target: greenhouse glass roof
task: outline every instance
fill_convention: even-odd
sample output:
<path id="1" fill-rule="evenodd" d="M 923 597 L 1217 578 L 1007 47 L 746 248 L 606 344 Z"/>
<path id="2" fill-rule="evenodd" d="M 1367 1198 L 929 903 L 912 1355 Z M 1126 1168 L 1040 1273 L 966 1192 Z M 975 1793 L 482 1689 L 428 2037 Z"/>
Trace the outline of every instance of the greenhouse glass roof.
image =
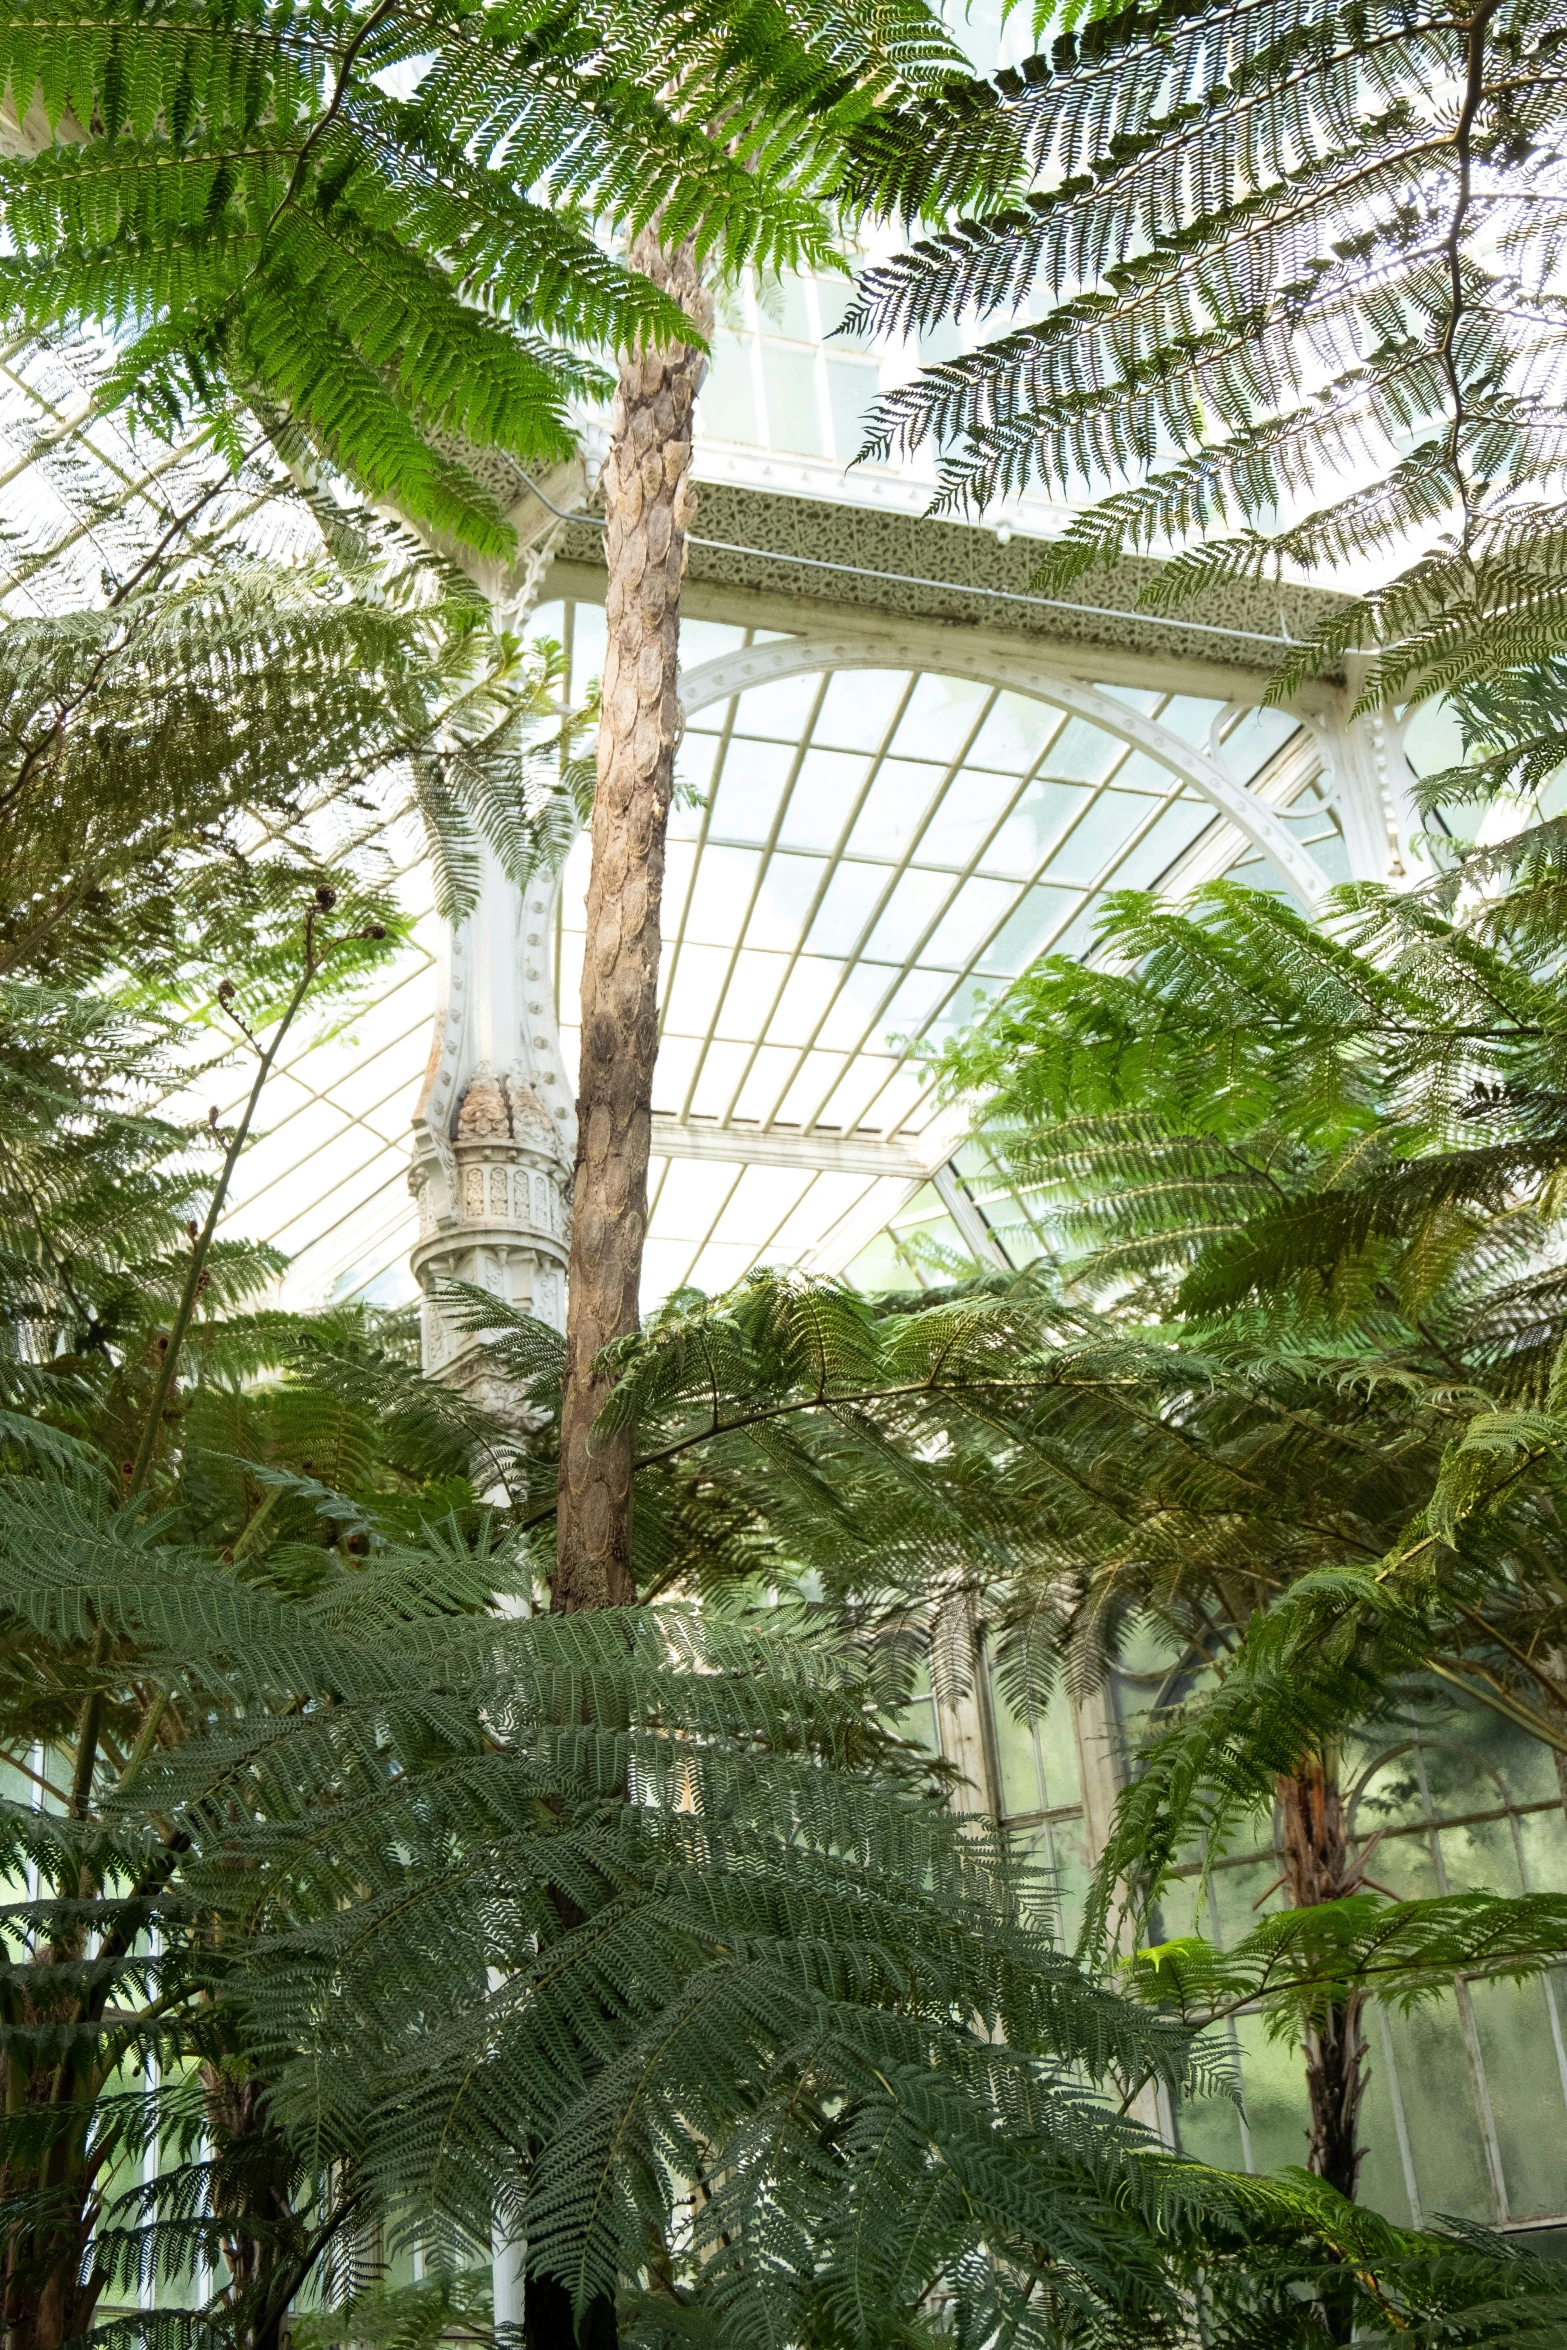
<path id="1" fill-rule="evenodd" d="M 909 1255 L 1009 1256 L 1031 1245 L 1025 1218 L 984 1212 L 951 1159 L 962 1133 L 936 1103 L 921 1060 L 1041 952 L 1088 953 L 1105 891 L 1128 886 L 1186 886 L 1227 871 L 1282 889 L 1280 869 L 1171 763 L 1171 744 L 1216 757 L 1335 880 L 1347 870 L 1309 736 L 1294 718 L 1206 694 L 1100 679 L 1072 707 L 943 655 L 928 625 L 911 653 L 819 650 L 817 633 L 730 622 L 710 589 L 684 627 L 687 725 L 670 836 L 646 1302 L 685 1284 L 721 1288 L 758 1262 L 792 1262 L 876 1282 L 920 1277 Z M 289 1303 L 412 1297 L 408 1126 L 428 1057 L 440 944 L 422 835 L 394 784 L 368 827 L 415 921 L 414 939 L 377 999 L 288 1052 L 235 1188 L 230 1227 L 273 1241 L 291 1260 L 282 1291 Z M 194 542 L 235 533 L 273 552 L 308 543 L 312 525 L 285 482 L 231 478 L 199 442 L 152 444 L 95 411 L 92 364 L 81 354 L 23 348 L 0 354 L 0 478 L 6 483 L 5 610 L 58 610 L 99 595 L 150 515 Z M 824 352 L 825 293 L 814 284 L 747 296 L 716 362 L 699 471 L 712 481 L 781 487 L 791 495 L 921 510 L 929 486 L 888 470 L 845 479 L 842 460 L 864 399 L 891 360 Z M 573 696 L 601 667 L 604 616 L 569 565 L 570 593 L 544 592 L 527 625 L 566 647 Z M 586 843 L 567 864 L 555 914 L 555 988 L 567 1067 L 574 1070 Z M 227 1111 L 249 1082 L 239 1063 L 202 1094 Z"/>

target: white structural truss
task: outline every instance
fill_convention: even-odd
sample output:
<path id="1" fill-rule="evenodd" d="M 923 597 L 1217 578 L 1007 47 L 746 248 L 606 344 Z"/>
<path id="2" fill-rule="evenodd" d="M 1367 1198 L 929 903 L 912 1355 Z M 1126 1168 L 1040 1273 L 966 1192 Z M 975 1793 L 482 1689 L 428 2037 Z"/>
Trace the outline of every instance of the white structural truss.
<path id="1" fill-rule="evenodd" d="M 1146 755 L 1211 802 L 1262 855 L 1270 857 L 1309 909 L 1318 908 L 1331 885 L 1325 870 L 1279 818 L 1230 771 L 1219 748 L 1211 752 L 1136 710 L 1124 699 L 1051 669 L 1036 653 L 997 650 L 967 643 L 953 630 L 937 655 L 948 675 L 1019 693 L 1083 721 Z M 797 638 L 778 639 L 705 662 L 686 676 L 682 698 L 688 718 L 758 685 L 787 678 L 889 668 L 908 658 L 907 633 L 863 626 L 831 632 L 808 630 Z"/>
<path id="2" fill-rule="evenodd" d="M 1042 951 L 1089 951 L 1104 893 L 1119 887 L 1188 887 L 1226 871 L 1292 892 L 1309 912 L 1339 880 L 1390 873 L 1399 833 L 1377 761 L 1387 748 L 1327 690 L 1308 713 L 1262 709 L 1264 678 L 1097 656 L 1115 675 L 1097 678 L 1077 648 L 1007 642 L 974 628 L 846 614 L 785 632 L 710 617 L 737 599 L 692 591 L 681 772 L 690 795 L 671 817 L 648 1262 L 650 1298 L 687 1283 L 715 1289 L 768 1259 L 845 1271 L 951 1158 L 960 1124 L 935 1108 L 922 1057 Z M 568 863 L 556 915 L 556 972 L 565 1061 L 573 1062 L 586 845 Z M 553 596 L 548 575 L 534 626 L 566 644 L 576 691 L 596 672 L 603 618 L 595 603 Z"/>
<path id="3" fill-rule="evenodd" d="M 681 773 L 687 788 L 670 824 L 647 1300 L 684 1285 L 719 1288 L 763 1260 L 847 1272 L 947 1162 L 962 1135 L 955 1115 L 936 1111 L 923 1058 L 1041 952 L 1091 952 L 1098 907 L 1116 887 L 1186 888 L 1224 873 L 1290 891 L 1309 912 L 1337 881 L 1393 872 L 1401 833 L 1378 733 L 1324 696 L 1305 713 L 1262 709 L 1260 675 L 1242 700 L 1234 671 L 1130 683 L 1126 656 L 1085 677 L 1076 649 L 998 642 L 976 629 L 845 616 L 785 633 L 704 616 L 722 599 L 692 590 Z M 247 1171 L 239 1213 L 265 1208 L 267 1232 L 294 1257 L 293 1296 L 406 1295 L 415 1221 L 401 1181 L 413 1121 L 423 1286 L 459 1272 L 450 1170 L 463 1091 L 477 1075 L 531 1085 L 564 1149 L 569 1145 L 586 842 L 544 904 L 527 909 L 493 866 L 467 936 L 444 942 L 414 842 L 396 855 L 422 940 L 383 1001 L 290 1065 L 272 1132 Z M 531 627 L 564 643 L 575 695 L 597 674 L 604 623 L 599 603 L 552 593 L 548 575 Z M 516 1227 L 503 1284 L 521 1302 L 531 1241 Z M 426 1042 L 434 1026 L 433 1076 L 419 1103 Z"/>

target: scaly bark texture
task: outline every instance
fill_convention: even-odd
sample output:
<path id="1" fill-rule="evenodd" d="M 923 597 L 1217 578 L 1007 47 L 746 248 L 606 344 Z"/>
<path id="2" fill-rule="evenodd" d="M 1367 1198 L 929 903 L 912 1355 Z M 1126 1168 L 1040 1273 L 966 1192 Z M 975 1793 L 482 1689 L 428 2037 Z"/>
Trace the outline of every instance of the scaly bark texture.
<path id="1" fill-rule="evenodd" d="M 214 2161 L 209 2181 L 209 2209 L 221 2228 L 221 2248 L 229 2279 L 219 2295 L 228 2313 L 237 2350 L 282 2350 L 288 2306 L 310 2265 L 311 2240 L 320 2215 L 307 2221 L 295 2207 L 293 2191 L 299 2169 L 287 2140 L 270 2122 L 265 2081 L 248 2071 L 208 2062 L 199 2069 Z"/>
<path id="2" fill-rule="evenodd" d="M 98 2168 L 89 2145 L 90 2123 L 104 2078 L 96 2047 L 80 2045 L 83 2003 L 77 1993 L 75 1971 L 86 1954 L 86 1935 L 78 1930 L 41 1954 L 40 1964 L 0 2000 L 0 2026 L 6 2043 L 0 2057 L 0 2097 L 14 2122 L 35 2118 L 41 2129 L 36 2152 L 21 2146 L 0 2167 L 0 2338 L 6 2350 L 56 2350 L 91 2326 L 104 2281 L 94 2265 L 82 2273 L 98 2207 Z M 52 1996 L 51 1968 L 59 1964 L 61 1990 Z M 56 2034 L 66 2034 L 63 2055 Z"/>
<path id="3" fill-rule="evenodd" d="M 678 699 L 679 608 L 691 504 L 692 416 L 706 361 L 693 347 L 675 345 L 627 356 L 622 363 L 605 475 L 608 637 L 603 680 L 583 975 L 577 1154 L 568 1304 L 554 1608 L 562 1612 L 633 1604 L 630 1434 L 590 1448 L 589 1434 L 610 1386 L 592 1367 L 600 1347 L 635 1330 L 645 1233 L 665 837 L 681 717 Z M 663 286 L 707 335 L 713 315 L 689 246 L 667 254 L 650 228 L 633 245 L 632 265 Z"/>
<path id="4" fill-rule="evenodd" d="M 1326 2010 L 1303 2035 L 1310 2111 L 1308 2168 L 1350 2199 L 1355 2197 L 1362 2150 L 1359 2143 L 1359 2118 L 1367 2081 L 1363 1997 L 1352 1994 L 1338 2007 Z M 1284 1877 L 1293 1907 L 1302 1908 L 1340 1899 L 1360 1889 L 1360 1870 L 1350 1861 L 1341 1795 L 1333 1762 L 1314 1757 L 1303 1761 L 1294 1774 L 1276 1781 L 1283 1828 Z"/>

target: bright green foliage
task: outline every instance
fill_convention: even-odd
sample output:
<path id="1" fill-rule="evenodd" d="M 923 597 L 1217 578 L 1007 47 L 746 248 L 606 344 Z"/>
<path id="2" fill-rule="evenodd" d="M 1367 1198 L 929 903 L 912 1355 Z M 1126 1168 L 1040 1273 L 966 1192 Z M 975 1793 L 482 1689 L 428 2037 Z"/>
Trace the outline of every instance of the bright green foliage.
<path id="1" fill-rule="evenodd" d="M 151 13 L 121 0 L 73 0 L 63 13 L 12 0 L 0 14 L 0 77 L 16 95 L 34 149 L 0 166 L 0 204 L 13 246 L 3 271 L 8 307 L 25 328 L 91 324 L 121 339 L 117 389 L 160 420 L 259 393 L 346 475 L 422 524 L 504 557 L 514 533 L 462 452 L 493 448 L 526 465 L 570 454 L 569 400 L 603 394 L 610 380 L 589 353 L 678 334 L 681 312 L 605 247 L 657 218 L 671 245 L 688 238 L 721 264 L 777 267 L 831 253 L 830 215 L 866 123 L 963 74 L 960 54 L 918 0 L 846 10 L 833 4 L 651 7 L 582 0 L 546 16 L 527 6 L 415 8 L 257 0 L 217 13 L 195 0 L 175 0 Z"/>
<path id="2" fill-rule="evenodd" d="M 1059 959 L 1038 967 L 947 1064 L 948 1081 L 982 1084 L 992 1096 L 990 1147 L 1075 1253 L 1069 1292 L 1163 1322 L 1190 1365 L 1190 1402 L 1151 1441 L 1172 1447 L 1212 1434 L 1192 1458 L 1188 1491 L 1218 1508 L 1220 1467 L 1290 1504 L 1300 1538 L 1235 1585 L 1225 1613 L 1237 1631 L 1303 1570 L 1323 1570 L 1310 1589 L 1345 1643 L 1331 1669 L 1359 1670 L 1349 1629 L 1367 1597 L 1331 1581 L 1387 1556 L 1378 1585 L 1395 1651 L 1442 1621 L 1446 1664 L 1488 1700 L 1550 1722 L 1539 1679 L 1556 1633 L 1554 1475 L 1522 1476 L 1518 1461 L 1554 1454 L 1554 1364 L 1564 1337 L 1560 1223 L 1562 1033 L 1550 915 L 1558 883 L 1546 878 L 1446 917 L 1430 901 L 1363 890 L 1344 894 L 1338 917 L 1320 932 L 1272 898 L 1218 886 L 1183 912 L 1128 895 L 1107 913 L 1108 965 L 1091 971 Z M 1296 1655 L 1277 1675 L 1306 1708 L 1311 1678 Z M 1195 1621 L 1167 1621 L 1217 1664 Z M 1521 1643 L 1533 1665 L 1508 1664 L 1507 1643 Z M 1256 1535 L 1247 1511 L 1234 1565 Z"/>
<path id="3" fill-rule="evenodd" d="M 1567 1151 L 1559 1109 L 1566 1041 L 1549 932 L 1555 890 L 1547 886 L 1482 903 L 1458 921 L 1428 899 L 1363 888 L 1340 893 L 1336 918 L 1320 929 L 1274 898 L 1217 883 L 1182 910 L 1130 893 L 1111 901 L 1104 923 L 1109 969 L 1052 958 L 1028 973 L 981 1029 L 947 1056 L 947 1082 L 985 1090 L 987 1135 L 1022 1190 L 1040 1186 L 1059 1205 L 1069 1237 L 1090 1247 L 1088 1281 L 1144 1280 L 1200 1325 L 1245 1310 L 1345 1333 L 1362 1326 L 1382 1344 L 1428 1343 L 1475 1370 L 1492 1364 L 1510 1394 L 1541 1393 L 1556 1340 L 1558 1272 L 1538 1259 L 1555 1230 L 1554 1176 Z"/>
<path id="4" fill-rule="evenodd" d="M 1354 2191 L 1361 2010 L 1396 1960 L 1395 1988 L 1440 1988 L 1491 1947 L 1524 1967 L 1555 1963 L 1560 1925 L 1548 1908 L 1478 1897 L 1472 1918 L 1420 1903 L 1369 1909 L 1339 1787 L 1343 1738 L 1430 1703 L 1433 1676 L 1563 1747 L 1556 1361 L 1562 1340 L 1560 1045 L 1551 906 L 1559 887 L 1549 858 L 1512 893 L 1468 896 L 1456 915 L 1427 898 L 1346 890 L 1321 931 L 1271 897 L 1218 885 L 1181 910 L 1128 894 L 1108 907 L 1095 966 L 1045 961 L 945 1060 L 947 1083 L 982 1089 L 985 1145 L 1057 1249 L 1060 1294 L 1106 1325 L 1099 1390 L 1065 1385 L 1048 1425 L 1067 1500 L 1055 1506 L 1062 1565 L 1045 1587 L 1037 1564 L 999 1590 L 1003 1676 L 1016 1702 L 1036 1705 L 1063 1642 L 1079 1676 L 1138 1627 L 1155 1631 L 1170 1671 L 1103 1857 L 1084 1939 L 1099 1948 L 1115 1913 L 1142 1934 L 1175 1868 L 1216 1858 L 1280 1806 L 1281 1879 L 1295 1922 L 1266 1921 L 1228 1959 L 1197 1945 L 1134 1970 L 1134 1986 L 1160 2003 L 1223 1993 L 1261 2006 L 1305 2047 L 1314 2164 Z"/>
<path id="5" fill-rule="evenodd" d="M 1128 1970 L 1140 1995 L 1195 2020 L 1262 2010 L 1277 2028 L 1293 2035 L 1301 2012 L 1342 2000 L 1349 1987 L 1368 1987 L 1383 2001 L 1403 2009 L 1431 1999 L 1456 1976 L 1521 1980 L 1557 1964 L 1567 1947 L 1567 1895 L 1539 1894 L 1502 1902 L 1477 1892 L 1421 1902 L 1390 1902 L 1368 1892 L 1313 1907 L 1276 1912 L 1227 1952 L 1189 1938 L 1138 1951 Z"/>
<path id="6" fill-rule="evenodd" d="M 975 314 L 1003 331 L 882 399 L 871 430 L 876 449 L 940 441 L 945 502 L 979 504 L 1034 481 L 1092 504 L 1069 527 L 1041 576 L 1057 587 L 1126 549 L 1183 549 L 1147 592 L 1150 608 L 1166 608 L 1208 583 L 1318 570 L 1336 587 L 1346 565 L 1387 564 L 1397 575 L 1365 596 L 1349 596 L 1281 671 L 1285 686 L 1359 645 L 1373 649 L 1365 696 L 1454 687 L 1554 655 L 1564 626 L 1561 389 L 1566 348 L 1555 274 L 1563 99 L 1555 67 L 1563 20 L 1548 0 L 1491 0 L 1471 11 L 1227 0 L 1194 7 L 1150 4 L 1070 12 L 1096 18 L 994 85 L 1033 173 L 1025 202 L 1007 195 L 863 278 L 863 322 L 905 331 Z"/>

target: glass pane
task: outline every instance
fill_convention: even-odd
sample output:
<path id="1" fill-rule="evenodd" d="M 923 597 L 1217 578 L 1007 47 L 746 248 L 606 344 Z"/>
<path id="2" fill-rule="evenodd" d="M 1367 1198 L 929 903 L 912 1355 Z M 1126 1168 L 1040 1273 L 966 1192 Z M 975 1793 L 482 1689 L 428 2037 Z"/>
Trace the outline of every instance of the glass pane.
<path id="1" fill-rule="evenodd" d="M 923 958 L 932 964 L 962 969 L 1008 917 L 1016 895 L 1013 884 L 976 877 L 963 882 L 951 905 L 921 951 Z"/>
<path id="2" fill-rule="evenodd" d="M 795 756 L 792 746 L 783 743 L 748 740 L 732 740 L 709 819 L 709 839 L 759 843 L 765 841 L 773 825 Z"/>
<path id="3" fill-rule="evenodd" d="M 858 951 L 865 929 L 873 917 L 887 878 L 885 868 L 858 863 L 844 863 L 834 871 L 810 934 L 810 944 L 815 951 L 828 954 L 846 954 Z"/>
<path id="4" fill-rule="evenodd" d="M 1159 878 L 1211 822 L 1213 812 L 1209 807 L 1182 800 L 1166 810 L 1117 870 L 1116 886 L 1134 888 L 1153 887 Z"/>
<path id="5" fill-rule="evenodd" d="M 1086 1836 L 1080 1816 L 1069 1815 L 1051 1820 L 1050 1831 L 1056 1876 L 1061 1938 L 1065 1947 L 1071 1948 L 1080 1936 L 1092 1869 Z"/>
<path id="6" fill-rule="evenodd" d="M 1080 1769 L 1075 1724 L 1075 1705 L 1065 1688 L 1058 1686 L 1035 1729 L 1043 1768 L 1046 1805 L 1053 1809 L 1081 1803 Z"/>
<path id="7" fill-rule="evenodd" d="M 1028 875 L 1036 871 L 1054 842 L 1088 803 L 1086 790 L 1044 780 L 1029 783 L 1019 804 L 1008 817 L 982 859 L 984 869 Z"/>
<path id="8" fill-rule="evenodd" d="M 846 967 L 842 962 L 804 955 L 796 961 L 785 982 L 778 1007 L 769 1024 L 768 1034 L 782 1044 L 805 1045 L 826 1011 Z"/>
<path id="9" fill-rule="evenodd" d="M 1250 2016 L 1237 2019 L 1236 2036 L 1241 2058 L 1245 2118 L 1250 2138 L 1253 2167 L 1260 2173 L 1305 2163 L 1308 2150 L 1303 2062 L 1301 2050 L 1269 2037 L 1262 2017 Z"/>
<path id="10" fill-rule="evenodd" d="M 757 291 L 757 315 L 763 328 L 787 338 L 806 342 L 815 340 L 805 282 L 790 272 L 778 277 L 762 279 Z"/>
<path id="11" fill-rule="evenodd" d="M 1221 746 L 1224 763 L 1243 781 L 1250 781 L 1267 762 L 1298 729 L 1298 722 L 1283 711 L 1257 708 L 1245 713 Z"/>
<path id="12" fill-rule="evenodd" d="M 1010 692 L 1000 693 L 968 755 L 970 764 L 1020 775 L 1034 766 L 1065 722 L 1063 713 L 1048 704 Z"/>
<path id="13" fill-rule="evenodd" d="M 1029 891 L 1010 914 L 981 958 L 981 968 L 1010 976 L 1018 974 L 1042 952 L 1051 935 L 1071 909 L 1073 901 L 1070 892 L 1040 884 Z"/>
<path id="14" fill-rule="evenodd" d="M 1048 776 L 1089 781 L 1100 781 L 1123 755 L 1125 746 L 1102 729 L 1083 719 L 1071 718 L 1051 748 L 1044 765 Z"/>
<path id="15" fill-rule="evenodd" d="M 865 798 L 855 823 L 853 846 L 857 853 L 878 855 L 891 861 L 900 860 L 916 839 L 926 813 L 945 779 L 945 767 L 900 756 L 884 760 Z"/>
<path id="16" fill-rule="evenodd" d="M 712 367 L 699 401 L 698 427 L 703 437 L 755 446 L 759 440 L 752 372 L 753 339 L 719 332 L 714 339 Z"/>
<path id="17" fill-rule="evenodd" d="M 994 696 L 994 689 L 969 680 L 921 674 L 893 745 L 902 756 L 951 762 L 964 752 Z"/>
<path id="18" fill-rule="evenodd" d="M 853 335 L 840 335 L 838 331 L 846 314 L 855 298 L 855 291 L 851 281 L 841 278 L 820 278 L 815 281 L 819 314 L 824 338 L 830 337 L 848 349 L 864 347 L 864 338 Z"/>
<path id="19" fill-rule="evenodd" d="M 1153 813 L 1152 803 L 1144 797 L 1108 791 L 1091 804 L 1049 864 L 1050 878 L 1087 887 L 1096 882 L 1117 851 L 1124 847 L 1144 818 Z"/>
<path id="20" fill-rule="evenodd" d="M 775 853 L 767 862 L 746 935 L 748 945 L 790 951 L 797 946 L 812 904 L 822 889 L 829 869 L 824 860 Z"/>
<path id="21" fill-rule="evenodd" d="M 1449 1997 L 1409 2017 L 1389 2017 L 1401 2097 L 1406 2116 L 1422 2211 L 1428 2220 L 1445 2213 L 1491 2218 L 1496 2210 L 1484 2159 L 1472 2077 L 1453 2000 Z"/>
<path id="22" fill-rule="evenodd" d="M 1032 1729 L 1007 1704 L 992 1676 L 992 1704 L 1000 1772 L 1003 1815 L 1030 1814 L 1045 1808 L 1042 1778 L 1038 1768 Z"/>
<path id="23" fill-rule="evenodd" d="M 953 780 L 921 838 L 915 856 L 921 864 L 965 867 L 980 851 L 1006 811 L 1019 786 L 1014 778 L 977 772 L 967 766 Z M 983 861 L 989 868 L 996 864 L 994 851 L 988 851 Z"/>
<path id="24" fill-rule="evenodd" d="M 927 1697 L 916 1700 L 893 1717 L 893 1726 L 899 1734 L 932 1755 L 937 1755 L 941 1751 L 934 1698 Z"/>
<path id="25" fill-rule="evenodd" d="M 742 910 L 749 901 L 761 863 L 756 853 L 709 844 L 699 863 L 692 887 L 686 922 L 687 937 L 698 942 L 725 944 L 732 939 L 737 908 Z"/>
<path id="26" fill-rule="evenodd" d="M 1567 2110 L 1544 1986 L 1538 1982 L 1515 1985 L 1497 1982 L 1472 1985 L 1470 1995 L 1508 2196 L 1509 2216 L 1514 2219 L 1567 2212 Z"/>
<path id="27" fill-rule="evenodd" d="M 864 444 L 867 412 L 878 395 L 879 371 L 875 364 L 829 357 L 826 362 L 829 403 L 831 411 L 835 452 L 841 463 L 851 463 Z"/>
<path id="28" fill-rule="evenodd" d="M 747 688 L 738 698 L 735 731 L 738 737 L 759 737 L 795 743 L 799 739 L 820 686 L 820 676 L 807 675 L 782 678 Z"/>
<path id="29" fill-rule="evenodd" d="M 770 445 L 774 448 L 804 454 L 825 454 L 817 394 L 815 354 L 766 343 L 762 354 L 767 400 Z"/>
<path id="30" fill-rule="evenodd" d="M 1177 2132 L 1181 2151 L 1192 2158 L 1239 2172 L 1246 2167 L 1242 2119 L 1239 2107 L 1227 2096 L 1216 2094 L 1182 2101 L 1177 2117 Z"/>
<path id="31" fill-rule="evenodd" d="M 1367 2010 L 1364 2027 L 1370 2051 L 1369 2078 L 1361 2115 L 1362 2162 L 1359 2181 L 1359 2198 L 1397 2222 L 1420 2225 L 1425 2215 L 1411 2206 L 1410 2189 L 1393 2101 L 1394 2084 L 1387 2059 L 1388 2044 L 1383 2013 L 1374 2005 Z"/>
<path id="32" fill-rule="evenodd" d="M 828 852 L 836 848 L 854 812 L 860 794 L 866 784 L 867 764 L 865 755 L 822 748 L 813 744 L 803 758 L 780 832 L 782 846 Z"/>
<path id="33" fill-rule="evenodd" d="M 905 695 L 912 686 L 907 672 L 869 669 L 838 672 L 832 676 L 813 734 L 813 742 L 846 749 L 874 750 L 880 747 L 894 723 Z"/>

